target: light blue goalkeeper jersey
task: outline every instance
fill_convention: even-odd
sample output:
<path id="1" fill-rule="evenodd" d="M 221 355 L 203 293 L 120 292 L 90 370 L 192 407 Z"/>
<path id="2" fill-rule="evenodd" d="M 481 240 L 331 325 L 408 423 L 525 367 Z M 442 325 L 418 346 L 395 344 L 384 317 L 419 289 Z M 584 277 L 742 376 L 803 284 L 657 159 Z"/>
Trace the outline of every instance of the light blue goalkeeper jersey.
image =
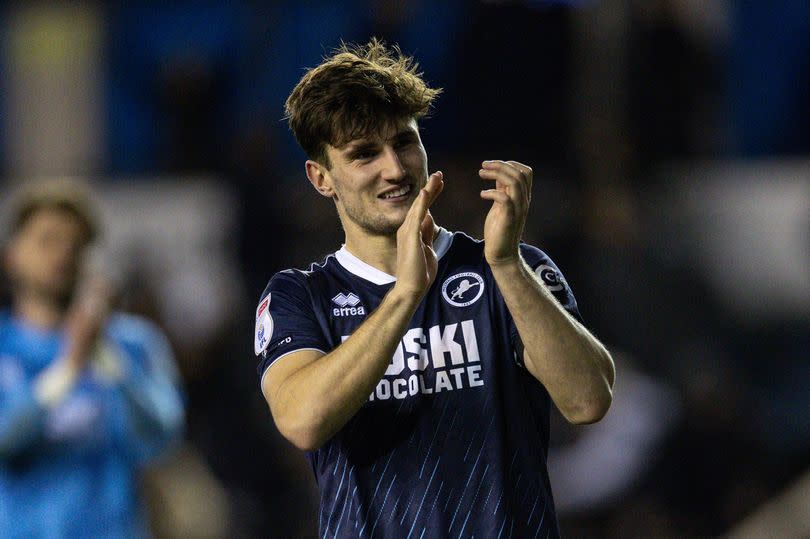
<path id="1" fill-rule="evenodd" d="M 172 356 L 166 339 L 155 327 L 136 317 L 115 314 L 108 322 L 91 367 L 85 370 L 69 394 L 53 408 L 45 408 L 34 398 L 33 383 L 38 374 L 55 360 L 63 349 L 64 334 L 60 331 L 45 331 L 29 326 L 6 311 L 0 311 L 0 538 L 124 538 L 149 536 L 145 515 L 139 495 L 138 472 L 149 459 L 156 456 L 180 436 L 183 423 L 183 406 Z"/>

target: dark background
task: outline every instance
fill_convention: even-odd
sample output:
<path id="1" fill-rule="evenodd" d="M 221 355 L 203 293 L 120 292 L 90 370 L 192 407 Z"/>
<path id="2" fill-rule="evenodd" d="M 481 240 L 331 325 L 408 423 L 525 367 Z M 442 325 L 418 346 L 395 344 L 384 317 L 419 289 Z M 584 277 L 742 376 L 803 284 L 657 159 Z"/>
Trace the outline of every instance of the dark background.
<path id="1" fill-rule="evenodd" d="M 571 1 L 352 0 L 344 2 L 139 2 L 7 3 L 0 14 L 0 203 L 14 185 L 42 176 L 81 176 L 95 183 L 104 205 L 109 230 L 96 262 L 119 279 L 125 308 L 151 317 L 166 329 L 175 346 L 189 399 L 187 445 L 146 478 L 157 536 L 289 537 L 314 535 L 317 501 L 309 471 L 300 454 L 279 438 L 260 393 L 251 346 L 255 303 L 271 274 L 286 267 L 305 265 L 337 249 L 343 236 L 332 206 L 312 191 L 304 175 L 303 156 L 281 118 L 284 99 L 302 74 L 342 40 L 364 42 L 376 35 L 416 56 L 430 84 L 444 88 L 432 118 L 422 124 L 431 170 L 444 170 L 447 186 L 433 213 L 443 226 L 480 236 L 487 207 L 478 197 L 477 167 L 483 159 L 515 159 L 535 168 L 533 202 L 525 238 L 552 255 L 572 286 L 587 325 L 613 351 L 617 366 L 614 408 L 600 425 L 574 428 L 555 418 L 550 466 L 563 533 L 567 537 L 678 537 L 750 532 L 759 508 L 801 485 L 810 464 L 810 114 L 810 3 L 799 0 L 761 2 L 678 0 Z M 806 502 L 776 520 L 786 530 L 807 529 L 810 512 Z"/>

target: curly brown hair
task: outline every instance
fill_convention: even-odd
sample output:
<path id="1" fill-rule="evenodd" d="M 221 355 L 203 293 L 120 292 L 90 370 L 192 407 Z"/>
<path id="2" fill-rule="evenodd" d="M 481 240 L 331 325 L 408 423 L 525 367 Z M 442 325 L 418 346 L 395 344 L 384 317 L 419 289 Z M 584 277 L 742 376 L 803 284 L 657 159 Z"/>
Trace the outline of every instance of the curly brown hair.
<path id="1" fill-rule="evenodd" d="M 352 140 L 373 133 L 392 120 L 411 117 L 417 119 L 427 116 L 434 100 L 443 90 L 428 87 L 414 59 L 403 54 L 398 46 L 388 48 L 383 41 L 373 37 L 366 45 L 356 45 L 343 43 L 317 66 L 308 70 L 293 90 L 285 104 L 285 117 L 299 144 L 310 158 L 331 168 L 326 152 L 326 144 L 339 148 Z"/>

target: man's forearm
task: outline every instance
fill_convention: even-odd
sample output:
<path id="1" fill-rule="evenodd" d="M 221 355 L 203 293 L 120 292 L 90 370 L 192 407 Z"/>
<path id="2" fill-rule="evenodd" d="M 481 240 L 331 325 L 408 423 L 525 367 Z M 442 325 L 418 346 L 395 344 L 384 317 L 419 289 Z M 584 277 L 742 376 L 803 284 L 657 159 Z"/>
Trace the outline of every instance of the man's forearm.
<path id="1" fill-rule="evenodd" d="M 45 369 L 30 383 L 23 383 L 6 392 L 0 415 L 0 458 L 6 458 L 16 455 L 37 442 L 42 435 L 48 412 L 64 400 L 74 387 L 79 374 L 67 359 L 63 358 L 55 361 Z"/>
<path id="2" fill-rule="evenodd" d="M 349 338 L 334 350 L 290 375 L 280 386 L 274 400 L 273 412 L 276 419 L 294 417 L 292 430 L 306 431 L 297 437 L 306 441 L 302 445 L 312 448 L 320 446 L 342 428 L 364 404 L 385 372 L 398 345 L 406 330 L 420 299 L 418 295 L 402 293 L 395 287 L 385 297 L 378 307 Z"/>
<path id="3" fill-rule="evenodd" d="M 492 267 L 494 276 L 519 333 L 524 346 L 524 360 L 527 370 L 545 386 L 558 408 L 569 421 L 576 423 L 588 423 L 596 421 L 602 417 L 610 405 L 615 374 L 613 362 L 605 347 L 559 305 L 553 296 L 536 277 L 521 257 L 516 262 Z"/>

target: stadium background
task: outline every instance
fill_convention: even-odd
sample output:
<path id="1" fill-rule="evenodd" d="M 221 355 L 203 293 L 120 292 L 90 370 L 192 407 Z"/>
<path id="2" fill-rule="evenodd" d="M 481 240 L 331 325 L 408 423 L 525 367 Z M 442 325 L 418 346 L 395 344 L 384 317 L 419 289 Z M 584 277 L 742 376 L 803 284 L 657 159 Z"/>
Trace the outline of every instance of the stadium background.
<path id="1" fill-rule="evenodd" d="M 443 225 L 480 235 L 486 207 L 478 198 L 477 163 L 488 158 L 517 159 L 535 167 L 535 189 L 526 238 L 551 253 L 571 284 L 589 327 L 613 350 L 618 370 L 614 407 L 599 425 L 576 429 L 555 418 L 550 470 L 565 537 L 810 536 L 810 146 L 810 4 L 801 0 L 758 2 L 681 0 L 505 1 L 354 0 L 294 2 L 70 2 L 4 3 L 0 11 L 0 204 L 14 184 L 39 177 L 76 176 L 92 180 L 102 197 L 107 233 L 94 261 L 120 285 L 123 307 L 153 318 L 170 334 L 188 394 L 187 443 L 144 480 L 157 536 L 304 537 L 314 534 L 316 498 L 307 464 L 275 431 L 259 390 L 251 348 L 254 304 L 269 276 L 283 267 L 303 265 L 334 250 L 343 238 L 332 206 L 312 192 L 303 173 L 303 156 L 281 119 L 284 98 L 306 68 L 343 40 L 364 42 L 374 34 L 417 56 L 430 84 L 446 89 L 422 133 L 432 169 L 444 170 L 448 185 L 433 212 Z"/>

